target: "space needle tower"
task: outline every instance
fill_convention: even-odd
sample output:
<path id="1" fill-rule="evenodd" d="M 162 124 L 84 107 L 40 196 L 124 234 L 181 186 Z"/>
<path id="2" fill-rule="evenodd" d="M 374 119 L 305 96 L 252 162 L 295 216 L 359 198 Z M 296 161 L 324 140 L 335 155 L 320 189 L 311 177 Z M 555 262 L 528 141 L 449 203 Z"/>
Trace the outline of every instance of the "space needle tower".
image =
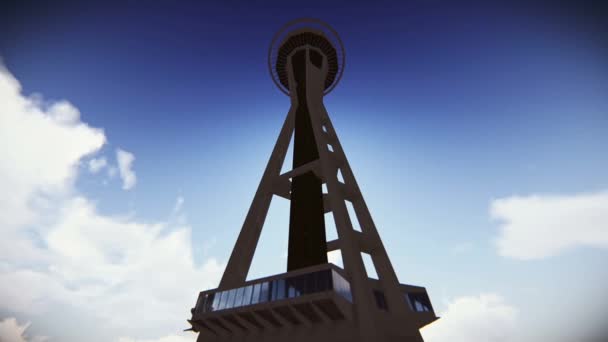
<path id="1" fill-rule="evenodd" d="M 425 288 L 400 283 L 387 254 L 323 102 L 323 98 L 335 88 L 344 72 L 345 60 L 344 47 L 336 31 L 320 20 L 300 19 L 289 23 L 277 32 L 268 51 L 268 67 L 274 83 L 290 100 L 290 107 L 218 288 L 200 292 L 190 320 L 191 330 L 199 333 L 198 342 L 245 341 L 333 342 L 337 341 L 422 342 L 419 329 L 437 319 Z M 247 276 L 273 196 L 280 196 L 290 201 L 288 254 L 286 272 L 248 281 Z M 293 164 L 291 171 L 280 172 L 293 136 Z M 326 220 L 334 220 L 338 239 L 327 241 L 325 228 Z M 339 250 L 342 256 L 343 267 L 328 262 L 327 253 Z M 378 279 L 369 277 L 364 258 L 371 258 Z"/>

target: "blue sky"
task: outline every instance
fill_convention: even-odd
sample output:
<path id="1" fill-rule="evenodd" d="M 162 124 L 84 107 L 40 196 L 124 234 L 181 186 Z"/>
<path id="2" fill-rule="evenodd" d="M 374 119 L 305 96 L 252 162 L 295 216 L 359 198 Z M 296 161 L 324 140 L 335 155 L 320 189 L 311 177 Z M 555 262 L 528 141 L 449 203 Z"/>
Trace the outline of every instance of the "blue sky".
<path id="1" fill-rule="evenodd" d="M 342 81 L 324 101 L 401 282 L 426 286 L 436 309 L 445 317 L 427 337 L 430 342 L 465 334 L 452 326 L 471 308 L 479 308 L 476 324 L 499 311 L 495 325 L 515 327 L 483 340 L 509 341 L 559 337 L 582 338 L 599 330 L 591 317 L 606 317 L 604 288 L 608 286 L 608 222 L 607 213 L 608 45 L 605 7 L 596 3 L 481 4 L 444 1 L 379 2 L 375 3 L 310 2 L 304 7 L 278 2 L 157 2 L 145 5 L 133 2 L 37 4 L 25 1 L 0 8 L 0 53 L 6 72 L 20 82 L 22 98 L 35 94 L 45 99 L 45 115 L 52 115 L 51 104 L 65 99 L 80 112 L 78 122 L 103 131 L 104 143 L 90 138 L 81 150 L 61 165 L 67 174 L 53 186 L 61 185 L 61 201 L 72 204 L 77 197 L 95 205 L 95 217 L 141 225 L 148 233 L 157 222 L 168 225 L 159 240 L 184 227 L 192 235 L 183 241 L 192 251 L 191 280 L 204 279 L 205 283 L 175 283 L 174 291 L 187 292 L 193 303 L 197 292 L 215 284 L 233 245 L 290 104 L 288 99 L 273 86 L 266 68 L 267 47 L 273 35 L 285 22 L 298 17 L 316 17 L 329 23 L 342 35 L 348 60 Z M 284 270 L 287 238 L 287 201 L 275 199 L 250 275 L 260 276 Z M 33 314 L 15 304 L 0 306 L 0 318 L 17 317 L 17 324 L 32 322 L 29 331 L 59 341 L 77 340 L 86 331 L 54 328 L 40 313 Z M 27 266 L 56 281 L 59 287 L 105 300 L 128 283 L 119 276 L 99 294 L 64 274 L 53 274 L 54 260 Z M 148 341 L 179 333 L 171 326 L 149 333 L 142 324 L 138 331 L 118 326 L 100 340 Z M 118 168 L 117 149 L 132 154 L 136 183 L 126 190 Z M 66 251 L 53 245 L 59 238 L 28 221 L 41 253 Z M 549 309 L 556 305 L 579 316 L 582 327 L 552 331 L 548 328 L 569 317 Z M 17 143 L 45 146 L 42 133 L 24 142 L 10 140 L 5 130 L 7 145 L 0 147 L 4 154 L 21 149 Z M 1 259 L 5 278 L 26 269 L 7 252 Z M 96 318 L 87 305 L 73 304 L 69 315 L 81 316 L 84 327 Z M 31 177 L 25 203 L 47 184 Z M 90 160 L 105 158 L 108 165 L 96 173 L 89 171 Z M 57 150 L 32 149 L 54 161 Z M 190 310 L 170 313 L 185 322 Z M 108 244 L 113 253 L 122 254 L 121 244 Z M 162 299 L 171 286 L 151 294 Z M 50 170 L 39 164 L 41 179 Z M 81 269 L 70 261 L 71 273 Z"/>

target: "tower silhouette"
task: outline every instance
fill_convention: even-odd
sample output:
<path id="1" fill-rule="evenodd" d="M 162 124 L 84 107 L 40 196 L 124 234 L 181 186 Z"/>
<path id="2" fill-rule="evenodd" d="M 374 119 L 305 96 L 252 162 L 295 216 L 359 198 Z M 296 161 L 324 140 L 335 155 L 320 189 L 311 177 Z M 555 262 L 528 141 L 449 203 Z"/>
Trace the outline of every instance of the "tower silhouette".
<path id="1" fill-rule="evenodd" d="M 193 331 L 199 332 L 198 341 L 318 341 L 422 341 L 419 329 L 437 319 L 424 287 L 400 284 L 376 228 L 323 103 L 323 99 L 338 83 L 344 70 L 345 56 L 342 43 L 336 32 L 320 20 L 300 19 L 286 25 L 275 35 L 269 50 L 268 66 L 274 82 L 292 100 L 290 108 L 218 288 L 201 292 L 189 321 Z M 287 273 L 246 281 L 247 276 L 271 201 L 274 195 L 290 200 L 290 216 Z M 324 216 L 330 212 L 335 222 L 338 239 L 326 242 Z M 281 174 L 281 169 L 293 134 L 293 169 Z M 362 254 L 370 255 L 379 279 L 369 278 L 365 268 Z M 342 253 L 343 268 L 327 262 L 327 253 L 338 250 Z M 350 216 L 346 205 L 353 205 L 355 216 Z M 356 219 L 361 230 L 353 229 Z M 323 194 L 323 183 L 328 190 Z"/>

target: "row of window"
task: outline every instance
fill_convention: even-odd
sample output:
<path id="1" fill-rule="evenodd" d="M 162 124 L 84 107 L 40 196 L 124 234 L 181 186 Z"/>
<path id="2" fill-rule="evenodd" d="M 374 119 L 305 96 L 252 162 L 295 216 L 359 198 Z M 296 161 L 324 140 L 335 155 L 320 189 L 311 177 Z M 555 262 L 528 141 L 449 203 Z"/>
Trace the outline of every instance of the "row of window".
<path id="1" fill-rule="evenodd" d="M 333 290 L 347 299 L 352 302 L 352 297 L 349 283 L 334 270 L 324 270 L 316 272 L 282 279 L 280 279 L 254 284 L 239 288 L 212 293 L 208 293 L 200 297 L 196 307 L 197 312 L 209 312 L 273 301 L 289 298 L 294 298 L 303 295 Z"/>
<path id="2" fill-rule="evenodd" d="M 197 312 L 208 312 L 221 310 L 296 297 L 303 295 L 333 290 L 351 302 L 352 296 L 349 283 L 334 270 L 324 270 L 313 273 L 255 284 L 235 289 L 206 294 L 200 297 L 196 307 Z M 423 312 L 432 311 L 430 301 L 425 293 L 409 293 L 404 295 L 411 309 L 417 312 Z M 388 310 L 387 302 L 383 292 L 373 289 L 374 298 L 379 309 Z"/>
<path id="3" fill-rule="evenodd" d="M 416 311 L 421 312 L 426 311 L 430 311 L 430 309 L 425 305 L 418 301 L 414 301 L 414 306 Z"/>

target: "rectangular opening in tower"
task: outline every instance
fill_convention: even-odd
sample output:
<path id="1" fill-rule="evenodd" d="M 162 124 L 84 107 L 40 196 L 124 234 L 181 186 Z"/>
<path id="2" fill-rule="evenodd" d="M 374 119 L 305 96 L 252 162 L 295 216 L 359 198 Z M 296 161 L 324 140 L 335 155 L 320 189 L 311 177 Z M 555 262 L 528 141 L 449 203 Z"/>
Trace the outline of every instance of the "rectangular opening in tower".
<path id="1" fill-rule="evenodd" d="M 282 165 L 281 170 L 281 174 L 285 173 L 291 170 L 293 165 L 293 158 L 294 138 L 294 134 L 291 134 L 291 136 L 289 144 Z"/>
<path id="2" fill-rule="evenodd" d="M 325 214 L 325 219 L 326 237 L 326 241 L 331 241 L 337 239 L 338 239 L 337 229 L 335 223 L 334 216 L 333 212 L 329 212 Z"/>
<path id="3" fill-rule="evenodd" d="M 353 203 L 348 200 L 344 200 L 347 208 L 348 215 L 350 219 L 352 226 L 353 229 L 360 232 L 362 231 L 359 221 L 357 217 L 355 209 L 353 205 Z"/>
<path id="4" fill-rule="evenodd" d="M 371 255 L 368 254 L 364 252 L 361 252 L 361 254 L 367 275 L 369 278 L 378 279 L 378 275 L 374 264 Z"/>
<path id="5" fill-rule="evenodd" d="M 340 183 L 345 184 L 345 181 L 340 168 L 338 168 L 337 174 L 337 178 Z"/>
<path id="6" fill-rule="evenodd" d="M 273 195 L 264 223 L 264 227 L 261 232 L 259 240 L 252 259 L 251 266 L 246 279 L 249 280 L 259 278 L 271 274 L 278 274 L 284 272 L 287 262 L 288 236 L 289 214 L 289 209 L 290 201 L 278 195 Z"/>
<path id="7" fill-rule="evenodd" d="M 328 258 L 328 262 L 333 264 L 342 268 L 344 267 L 343 263 L 342 254 L 340 249 L 332 251 L 331 251 L 327 253 Z"/>

